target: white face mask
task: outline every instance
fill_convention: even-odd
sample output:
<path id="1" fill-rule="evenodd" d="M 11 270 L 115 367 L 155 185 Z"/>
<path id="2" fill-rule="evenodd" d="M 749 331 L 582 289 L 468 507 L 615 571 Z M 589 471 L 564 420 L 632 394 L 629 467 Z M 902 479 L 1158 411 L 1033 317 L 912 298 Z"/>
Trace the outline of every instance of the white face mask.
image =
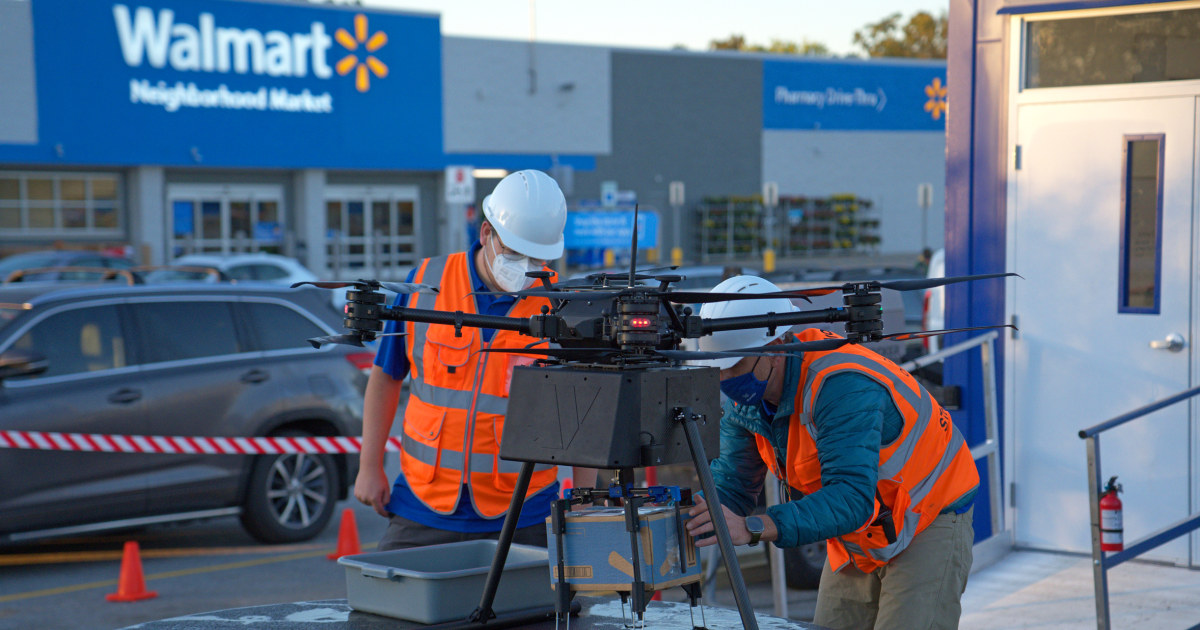
<path id="1" fill-rule="evenodd" d="M 534 279 L 526 276 L 525 272 L 538 270 L 542 267 L 534 263 L 530 258 L 517 254 L 504 253 L 501 249 L 492 259 L 490 263 L 490 272 L 502 291 L 513 292 L 520 291 L 530 287 L 534 283 Z M 493 234 L 492 241 L 496 243 L 499 239 Z"/>

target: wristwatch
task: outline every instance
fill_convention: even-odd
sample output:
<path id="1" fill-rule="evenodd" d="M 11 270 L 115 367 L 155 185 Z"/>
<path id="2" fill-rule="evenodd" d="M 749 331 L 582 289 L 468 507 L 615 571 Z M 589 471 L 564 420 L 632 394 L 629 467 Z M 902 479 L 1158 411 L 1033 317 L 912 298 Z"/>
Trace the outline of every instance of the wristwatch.
<path id="1" fill-rule="evenodd" d="M 751 536 L 750 542 L 747 544 L 750 546 L 756 546 L 759 542 L 765 526 L 761 517 L 757 516 L 750 516 L 745 519 L 745 525 Z"/>

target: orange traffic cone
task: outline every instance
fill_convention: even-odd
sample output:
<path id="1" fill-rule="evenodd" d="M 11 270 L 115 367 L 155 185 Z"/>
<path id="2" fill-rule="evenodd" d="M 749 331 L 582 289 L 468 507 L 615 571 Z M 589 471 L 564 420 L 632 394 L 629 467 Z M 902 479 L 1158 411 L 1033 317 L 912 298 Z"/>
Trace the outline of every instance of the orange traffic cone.
<path id="1" fill-rule="evenodd" d="M 158 592 L 149 592 L 145 590 L 145 586 L 142 565 L 140 558 L 139 546 L 136 541 L 125 541 L 122 562 L 119 578 L 118 592 L 106 595 L 107 601 L 129 602 L 156 597 Z"/>
<path id="2" fill-rule="evenodd" d="M 337 550 L 326 557 L 331 560 L 335 560 L 343 556 L 352 555 L 361 553 L 359 540 L 354 512 L 351 508 L 345 508 L 342 514 L 342 518 L 339 529 Z"/>

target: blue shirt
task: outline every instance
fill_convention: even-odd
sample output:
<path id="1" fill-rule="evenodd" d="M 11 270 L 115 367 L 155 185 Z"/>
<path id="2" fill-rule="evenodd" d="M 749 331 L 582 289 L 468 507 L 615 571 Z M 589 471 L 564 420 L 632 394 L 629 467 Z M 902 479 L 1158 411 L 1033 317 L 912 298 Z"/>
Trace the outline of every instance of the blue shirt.
<path id="1" fill-rule="evenodd" d="M 432 528 L 460 532 L 483 532 L 500 531 L 504 518 L 487 519 L 477 514 L 471 503 L 469 486 L 464 484 L 455 512 L 445 515 L 432 511 L 415 496 L 401 472 L 396 478 L 387 508 L 391 513 Z M 509 296 L 487 294 L 490 290 L 479 276 L 475 263 L 475 254 L 483 246 L 476 240 L 466 255 L 471 284 L 475 290 L 477 313 L 506 316 L 516 299 Z M 374 363 L 395 380 L 404 379 L 411 370 L 402 336 L 385 336 L 381 339 Z M 541 523 L 550 513 L 552 501 L 557 497 L 559 487 L 556 483 L 526 499 L 517 526 L 523 528 Z M 385 323 L 384 333 L 401 332 L 399 322 L 390 320 Z M 392 306 L 407 306 L 407 294 L 398 294 Z M 496 330 L 484 328 L 480 330 L 484 341 L 490 341 Z M 416 268 L 407 276 L 407 281 L 412 282 L 416 272 Z"/>

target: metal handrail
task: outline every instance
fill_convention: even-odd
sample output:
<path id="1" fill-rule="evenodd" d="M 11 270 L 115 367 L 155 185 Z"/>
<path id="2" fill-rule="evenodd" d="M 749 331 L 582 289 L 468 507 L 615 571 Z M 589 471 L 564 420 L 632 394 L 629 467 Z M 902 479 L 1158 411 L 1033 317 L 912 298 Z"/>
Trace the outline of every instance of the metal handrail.
<path id="1" fill-rule="evenodd" d="M 1107 570 L 1194 530 L 1200 528 L 1200 512 L 1194 513 L 1151 534 L 1132 542 L 1123 550 L 1106 556 L 1101 547 L 1101 540 L 1099 496 L 1102 478 L 1099 441 L 1101 433 L 1147 415 L 1153 412 L 1200 395 L 1200 385 L 1079 431 L 1079 437 L 1085 440 L 1088 460 L 1088 478 L 1091 521 L 1092 553 L 1097 626 L 1101 630 L 1109 630 L 1111 624 L 1108 597 Z"/>

